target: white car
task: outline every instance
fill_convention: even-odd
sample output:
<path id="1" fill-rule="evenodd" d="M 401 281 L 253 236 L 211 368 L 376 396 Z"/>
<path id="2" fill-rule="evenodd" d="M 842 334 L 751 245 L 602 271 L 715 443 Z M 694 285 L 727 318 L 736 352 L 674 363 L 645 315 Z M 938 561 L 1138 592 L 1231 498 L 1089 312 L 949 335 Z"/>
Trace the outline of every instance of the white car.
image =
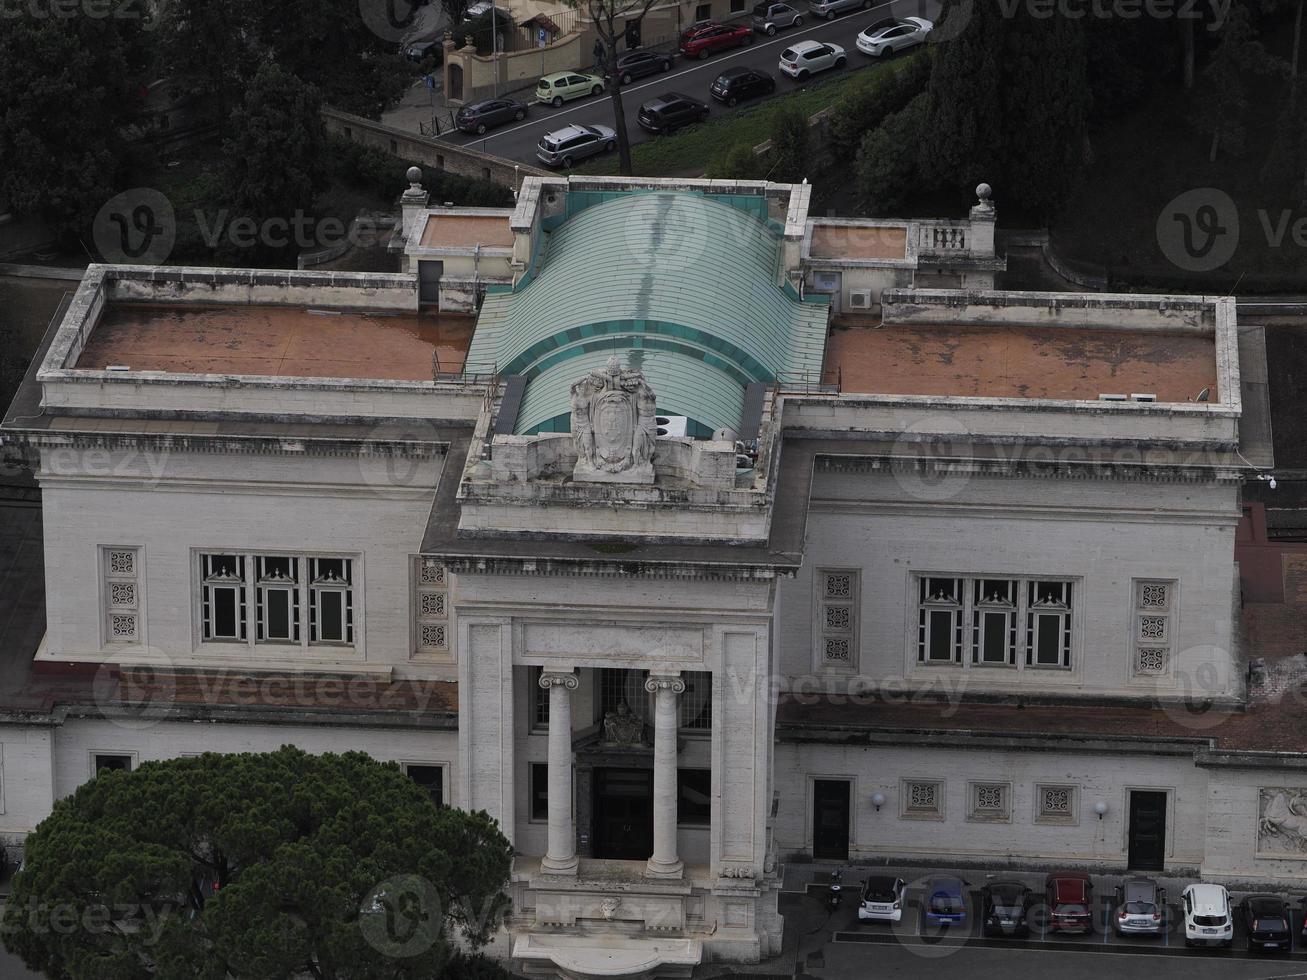
<path id="1" fill-rule="evenodd" d="M 1230 946 L 1233 938 L 1233 921 L 1228 892 L 1223 885 L 1200 883 L 1187 886 L 1182 893 L 1182 903 L 1186 946 L 1203 945 L 1213 945 Z"/>
<path id="2" fill-rule="evenodd" d="M 782 72 L 798 80 L 804 80 L 812 74 L 828 69 L 842 67 L 846 61 L 845 50 L 838 45 L 807 40 L 796 43 L 784 50 L 780 56 L 779 67 Z"/>
<path id="3" fill-rule="evenodd" d="M 933 22 L 920 17 L 881 20 L 866 28 L 857 36 L 856 45 L 859 51 L 874 57 L 878 57 L 908 48 L 924 42 L 933 28 Z"/>
<path id="4" fill-rule="evenodd" d="M 860 900 L 857 913 L 859 921 L 882 921 L 897 922 L 901 921 L 906 884 L 901 878 L 889 876 L 871 876 L 865 881 L 860 894 Z"/>

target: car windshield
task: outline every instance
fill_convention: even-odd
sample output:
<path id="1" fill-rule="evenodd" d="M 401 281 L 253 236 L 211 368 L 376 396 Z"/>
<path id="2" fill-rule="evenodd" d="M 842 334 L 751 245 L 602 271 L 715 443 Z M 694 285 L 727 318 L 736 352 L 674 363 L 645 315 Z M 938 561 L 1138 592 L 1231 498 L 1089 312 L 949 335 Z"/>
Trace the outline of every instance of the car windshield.
<path id="1" fill-rule="evenodd" d="M 757 3 L 752 9 L 753 16 L 764 17 L 767 15 L 769 9 L 769 5 L 765 3 Z"/>
<path id="2" fill-rule="evenodd" d="M 1257 931 L 1269 931 L 1274 932 L 1287 930 L 1287 924 L 1283 919 L 1279 918 L 1267 917 L 1254 920 L 1254 929 Z"/>
<path id="3" fill-rule="evenodd" d="M 996 905 L 1005 906 L 1018 906 L 1022 904 L 1022 893 L 1020 889 L 1012 888 L 997 888 L 992 891 L 993 900 Z"/>
<path id="4" fill-rule="evenodd" d="M 962 911 L 962 906 L 959 898 L 942 892 L 937 892 L 931 896 L 930 907 L 933 912 L 944 914 L 952 914 Z"/>
<path id="5" fill-rule="evenodd" d="M 797 60 L 797 52 L 793 49 L 785 49 L 781 55 L 781 60 L 792 61 Z"/>
<path id="6" fill-rule="evenodd" d="M 864 898 L 869 901 L 878 902 L 891 902 L 896 898 L 892 882 L 884 881 L 877 882 L 869 881 L 864 890 Z"/>
<path id="7" fill-rule="evenodd" d="M 1156 911 L 1156 907 L 1152 903 L 1139 901 L 1128 902 L 1125 906 L 1125 911 L 1127 914 L 1140 915 L 1151 915 Z"/>
<path id="8" fill-rule="evenodd" d="M 1194 918 L 1194 924 L 1201 927 L 1218 927 L 1226 924 L 1226 917 L 1223 915 L 1196 915 Z"/>
<path id="9" fill-rule="evenodd" d="M 1057 906 L 1055 910 L 1059 915 L 1084 915 L 1088 914 L 1088 909 L 1084 904 L 1070 903 L 1065 903 Z"/>
<path id="10" fill-rule="evenodd" d="M 550 80 L 541 78 L 538 84 L 538 88 L 549 89 L 551 86 Z"/>

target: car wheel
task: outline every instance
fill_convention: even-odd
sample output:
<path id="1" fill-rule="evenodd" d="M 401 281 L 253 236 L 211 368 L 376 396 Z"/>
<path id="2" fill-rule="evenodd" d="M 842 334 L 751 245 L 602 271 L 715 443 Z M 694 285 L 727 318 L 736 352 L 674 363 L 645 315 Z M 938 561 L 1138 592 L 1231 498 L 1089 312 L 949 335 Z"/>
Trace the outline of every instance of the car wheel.
<path id="1" fill-rule="evenodd" d="M 746 47 L 752 45 L 754 39 L 752 34 L 745 36 L 742 40 L 742 45 Z"/>
<path id="2" fill-rule="evenodd" d="M 615 141 L 610 140 L 604 144 L 604 152 L 612 152 L 616 147 Z"/>
<path id="3" fill-rule="evenodd" d="M 825 14 L 825 18 L 829 21 L 833 21 L 836 15 L 834 10 L 830 10 Z"/>
<path id="4" fill-rule="evenodd" d="M 602 85 L 596 85 L 592 87 L 591 92 L 592 95 L 598 95 L 602 93 L 603 89 Z"/>
<path id="5" fill-rule="evenodd" d="M 728 107 L 735 107 L 738 103 L 738 98 L 732 96 L 727 99 L 727 103 Z"/>
<path id="6" fill-rule="evenodd" d="M 571 169 L 573 165 L 573 159 L 569 156 L 565 156 L 560 160 L 561 166 L 565 169 Z"/>
<path id="7" fill-rule="evenodd" d="M 796 16 L 792 22 L 792 26 L 797 28 L 802 26 L 803 22 L 802 16 Z"/>
<path id="8" fill-rule="evenodd" d="M 481 123 L 476 127 L 476 131 L 478 135 L 484 135 L 487 128 L 485 124 Z"/>
<path id="9" fill-rule="evenodd" d="M 777 29 L 775 25 L 767 25 L 765 32 L 769 37 L 775 36 Z"/>
<path id="10" fill-rule="evenodd" d="M 846 63 L 845 58 L 841 57 L 834 60 L 833 66 L 835 69 L 839 69 L 843 67 Z"/>
<path id="11" fill-rule="evenodd" d="M 706 60 L 708 56 L 708 52 L 707 49 L 701 49 L 697 56 L 699 60 Z"/>
<path id="12" fill-rule="evenodd" d="M 671 59 L 669 58 L 661 62 L 660 66 L 660 70 L 664 72 L 669 71 L 671 67 Z"/>
<path id="13" fill-rule="evenodd" d="M 561 96 L 555 96 L 551 101 L 552 106 L 556 108 L 560 108 L 563 104 L 564 100 Z"/>
<path id="14" fill-rule="evenodd" d="M 521 121 L 525 118 L 526 114 L 525 110 L 520 109 L 516 111 L 516 112 L 514 117 L 516 121 Z"/>
<path id="15" fill-rule="evenodd" d="M 699 118 L 699 122 L 706 122 L 708 119 L 710 114 L 708 109 L 704 109 Z"/>
<path id="16" fill-rule="evenodd" d="M 867 10 L 871 8 L 872 4 L 872 0 L 863 0 L 862 5 L 862 10 Z"/>
<path id="17" fill-rule="evenodd" d="M 630 73 L 626 73 L 621 76 L 620 80 L 620 84 L 625 85 L 629 85 L 632 79 Z"/>
<path id="18" fill-rule="evenodd" d="M 807 69 L 803 69 L 798 72 L 797 76 L 797 80 L 801 81 L 805 81 L 809 76 L 809 72 Z"/>

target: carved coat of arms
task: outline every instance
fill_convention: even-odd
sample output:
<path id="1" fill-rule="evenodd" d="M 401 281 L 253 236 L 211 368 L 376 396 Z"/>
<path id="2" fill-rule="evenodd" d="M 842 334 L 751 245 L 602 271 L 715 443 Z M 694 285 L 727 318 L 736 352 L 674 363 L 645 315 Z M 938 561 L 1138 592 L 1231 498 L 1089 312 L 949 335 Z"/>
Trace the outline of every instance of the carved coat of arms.
<path id="1" fill-rule="evenodd" d="M 622 369 L 619 358 L 612 356 L 603 371 L 594 371 L 571 386 L 571 430 L 578 457 L 573 476 L 577 481 L 635 483 L 652 483 L 654 479 L 652 460 L 656 436 L 655 395 L 639 370 Z"/>

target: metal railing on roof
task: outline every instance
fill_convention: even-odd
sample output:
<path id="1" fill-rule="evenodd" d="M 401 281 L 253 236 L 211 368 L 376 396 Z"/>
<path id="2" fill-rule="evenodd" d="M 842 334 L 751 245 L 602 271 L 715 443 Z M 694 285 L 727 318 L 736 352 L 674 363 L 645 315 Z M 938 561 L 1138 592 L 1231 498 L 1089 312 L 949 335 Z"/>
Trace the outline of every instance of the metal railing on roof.
<path id="1" fill-rule="evenodd" d="M 842 366 L 836 365 L 833 380 L 828 380 L 829 373 L 804 370 L 780 372 L 776 374 L 773 390 L 775 394 L 839 394 L 842 389 Z"/>
<path id="2" fill-rule="evenodd" d="M 432 373 L 433 381 L 451 381 L 487 385 L 493 390 L 498 381 L 497 363 L 493 361 L 463 361 L 456 366 L 452 364 L 442 365 L 438 351 L 432 351 Z"/>

